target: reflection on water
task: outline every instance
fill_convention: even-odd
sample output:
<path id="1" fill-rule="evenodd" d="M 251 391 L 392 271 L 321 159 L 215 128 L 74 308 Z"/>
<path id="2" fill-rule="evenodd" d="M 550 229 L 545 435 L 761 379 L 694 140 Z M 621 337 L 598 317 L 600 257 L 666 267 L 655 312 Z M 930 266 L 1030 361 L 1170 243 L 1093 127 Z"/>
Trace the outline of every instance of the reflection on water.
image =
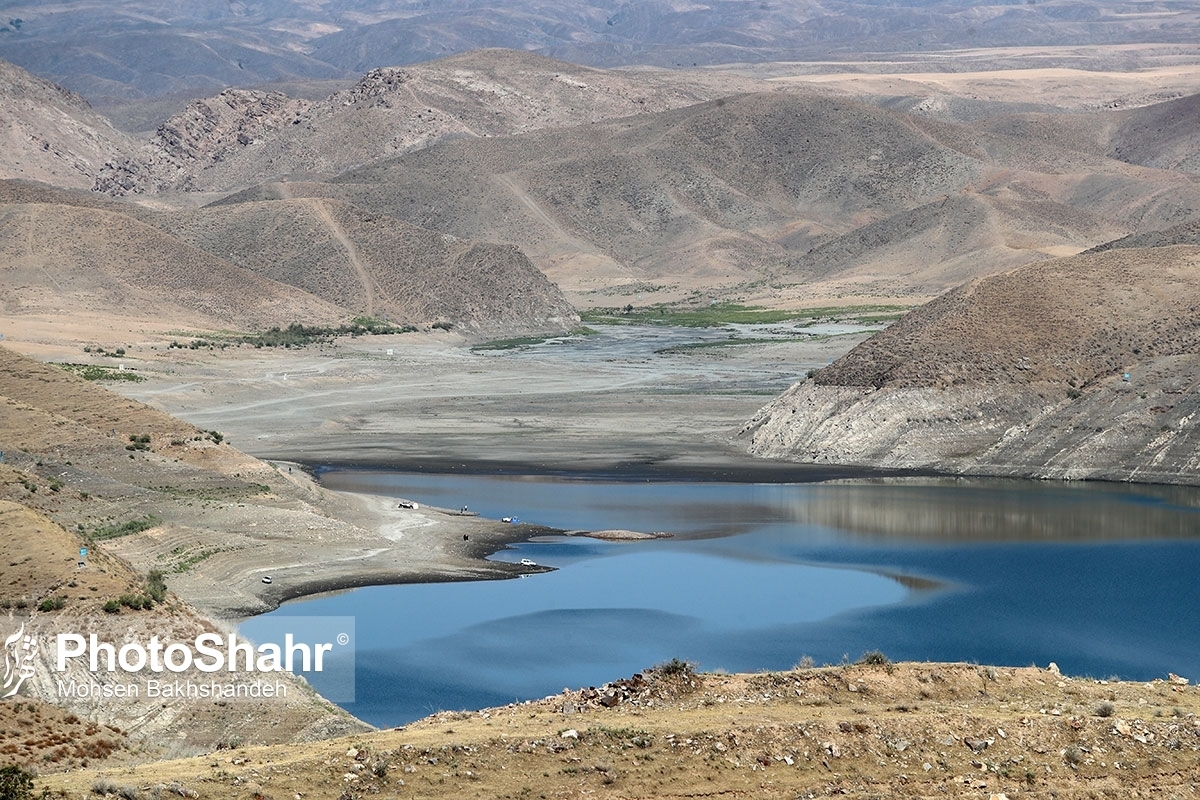
<path id="1" fill-rule="evenodd" d="M 871 573 L 809 566 L 784 559 L 757 559 L 738 562 L 703 552 L 675 551 L 656 542 L 634 544 L 552 539 L 520 549 L 560 570 L 520 580 L 379 587 L 288 605 L 275 614 L 247 621 L 241 630 L 252 639 L 257 628 L 292 614 L 357 617 L 357 701 L 344 707 L 374 724 L 395 725 L 441 708 L 480 707 L 551 694 L 565 686 L 599 684 L 683 654 L 711 668 L 756 669 L 762 656 L 777 647 L 776 632 L 793 624 L 814 622 L 855 608 L 899 602 L 907 591 L 895 581 Z M 725 643 L 734 637 L 752 637 L 756 644 L 730 650 Z"/>
<path id="2" fill-rule="evenodd" d="M 476 708 L 611 680 L 673 657 L 691 659 L 707 669 L 787 669 L 805 655 L 828 664 L 878 648 L 895 659 L 972 661 L 1016 665 L 1056 661 L 1070 673 L 1145 679 L 1175 673 L 1200 675 L 1200 651 L 1193 639 L 1200 603 L 1192 575 L 1200 553 L 1200 493 L 1190 489 L 988 481 L 928 481 L 820 484 L 647 483 L 482 476 L 444 476 L 341 472 L 323 477 L 333 487 L 398 496 L 566 529 L 669 530 L 677 538 L 633 543 L 602 542 L 578 537 L 552 537 L 497 554 L 504 559 L 530 558 L 559 570 L 517 581 L 378 587 L 287 605 L 276 614 L 354 615 L 358 625 L 358 699 L 346 708 L 376 724 L 397 724 L 442 708 Z"/>
<path id="3" fill-rule="evenodd" d="M 820 525 L 859 535 L 913 540 L 976 541 L 1078 541 L 1151 539 L 1191 537 L 1200 533 L 1196 490 L 1188 487 L 1133 486 L 1047 483 L 1026 481 L 949 479 L 938 481 L 916 481 L 821 485 L 803 499 L 782 491 L 780 503 L 788 505 L 795 521 Z"/>

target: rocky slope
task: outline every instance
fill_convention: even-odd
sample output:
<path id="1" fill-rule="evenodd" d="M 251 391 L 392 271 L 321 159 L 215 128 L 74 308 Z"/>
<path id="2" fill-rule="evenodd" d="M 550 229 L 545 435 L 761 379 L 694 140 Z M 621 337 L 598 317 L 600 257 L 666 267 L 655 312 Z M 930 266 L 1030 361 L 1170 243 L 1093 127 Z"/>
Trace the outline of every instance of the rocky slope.
<path id="1" fill-rule="evenodd" d="M 599 291 L 637 283 L 730 294 L 755 285 L 763 298 L 776 298 L 781 288 L 837 285 L 855 293 L 932 295 L 978 275 L 1077 251 L 1128 233 L 1162 228 L 1193 218 L 1200 205 L 1200 186 L 1187 174 L 1134 166 L 1093 154 L 921 118 L 847 100 L 788 93 L 755 93 L 639 117 L 519 136 L 446 143 L 349 171 L 330 183 L 289 184 L 291 194 L 336 197 L 373 211 L 457 236 L 486 236 L 519 245 L 550 278 L 569 292 Z M 228 198 L 224 203 L 283 196 L 273 183 Z"/>
<path id="2" fill-rule="evenodd" d="M 116 611 L 104 608 L 108 601 L 147 595 L 147 573 L 154 568 L 163 573 L 168 591 L 183 588 L 207 560 L 232 547 L 203 546 L 205 538 L 234 535 L 241 528 L 259 536 L 282 515 L 290 525 L 334 527 L 327 510 L 336 507 L 327 493 L 303 491 L 279 472 L 186 423 L 51 366 L 0 348 L 0 525 L 5 557 L 0 565 L 0 628 L 5 638 L 21 629 L 38 640 L 38 668 L 16 698 L 29 713 L 8 715 L 12 702 L 3 703 L 6 724 L 0 731 L 0 762 L 40 763 L 45 767 L 67 768 L 132 751 L 159 757 L 204 752 L 231 741 L 278 742 L 348 733 L 366 728 L 287 675 L 281 679 L 289 689 L 285 698 L 164 702 L 147 696 L 119 699 L 62 694 L 57 682 L 112 684 L 114 675 L 92 675 L 84 663 L 73 662 L 63 675 L 53 669 L 55 633 L 95 633 L 101 641 L 146 640 L 153 634 L 175 642 L 220 629 L 192 605 L 170 592 L 150 608 L 119 604 Z M 75 749 L 55 735 L 33 736 L 28 724 L 44 715 L 67 714 L 63 731 L 86 719 Z M 177 547 L 159 558 L 144 555 L 156 540 L 175 535 Z M 179 673 L 180 680 L 229 682 L 235 676 L 194 671 Z M 226 599 L 241 593 L 232 579 L 220 587 Z M 246 506 L 254 510 L 254 520 L 236 521 Z M 77 567 L 80 546 L 87 547 L 86 567 Z"/>
<path id="3" fill-rule="evenodd" d="M 107 161 L 132 155 L 136 147 L 134 140 L 118 131 L 79 96 L 9 63 L 0 61 L 0 179 L 20 178 L 74 188 L 90 189 Z"/>
<path id="4" fill-rule="evenodd" d="M 368 72 L 354 86 L 317 101 L 294 99 L 278 92 L 229 89 L 216 96 L 190 102 L 184 110 L 163 124 L 149 142 L 127 158 L 114 160 L 97 179 L 96 189 L 112 195 L 181 191 L 224 191 L 282 177 L 333 176 L 351 167 L 455 139 L 498 136 L 551 127 L 576 125 L 681 107 L 745 87 L 763 88 L 762 82 L 734 77 L 708 81 L 703 75 L 680 76 L 596 70 L 517 51 L 485 50 L 407 67 L 381 67 Z"/>
<path id="5" fill-rule="evenodd" d="M 929 468 L 960 473 L 1192 483 L 1200 481 L 1196 415 L 1200 408 L 1200 285 L 1200 247 L 1183 245 L 1157 248 L 1125 248 L 1034 265 L 972 282 L 927 304 L 764 407 L 739 433 L 751 451 L 765 456 L 832 463 Z"/>

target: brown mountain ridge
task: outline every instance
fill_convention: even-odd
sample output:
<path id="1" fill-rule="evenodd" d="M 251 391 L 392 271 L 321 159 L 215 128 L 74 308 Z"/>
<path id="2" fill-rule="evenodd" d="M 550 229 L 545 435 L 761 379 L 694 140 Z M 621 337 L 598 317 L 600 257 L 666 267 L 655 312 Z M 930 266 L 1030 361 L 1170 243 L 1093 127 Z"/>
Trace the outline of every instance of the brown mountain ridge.
<path id="1" fill-rule="evenodd" d="M 928 468 L 955 473 L 1192 483 L 1200 476 L 1195 416 L 1200 406 L 1200 248 L 1189 244 L 1154 248 L 1122 248 L 1036 264 L 970 282 L 931 301 L 764 407 L 740 432 L 753 453 L 796 460 Z"/>

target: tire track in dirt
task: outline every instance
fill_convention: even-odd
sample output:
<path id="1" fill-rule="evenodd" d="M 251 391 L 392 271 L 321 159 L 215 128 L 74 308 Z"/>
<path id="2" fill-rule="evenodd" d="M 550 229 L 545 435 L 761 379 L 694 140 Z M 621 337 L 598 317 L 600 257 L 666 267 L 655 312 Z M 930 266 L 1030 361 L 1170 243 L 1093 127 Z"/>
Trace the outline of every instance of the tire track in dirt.
<path id="1" fill-rule="evenodd" d="M 375 299 L 374 284 L 368 271 L 361 260 L 354 244 L 330 212 L 326 203 L 320 199 L 304 199 L 303 202 L 314 210 L 318 217 L 340 244 L 346 253 L 350 264 L 355 271 L 363 289 L 366 316 L 375 316 Z"/>

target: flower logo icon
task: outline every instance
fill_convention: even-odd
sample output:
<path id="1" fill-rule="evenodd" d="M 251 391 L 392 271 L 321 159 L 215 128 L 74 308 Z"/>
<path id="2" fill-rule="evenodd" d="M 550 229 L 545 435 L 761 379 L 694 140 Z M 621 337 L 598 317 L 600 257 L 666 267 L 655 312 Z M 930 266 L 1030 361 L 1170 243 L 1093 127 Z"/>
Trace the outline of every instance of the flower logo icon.
<path id="1" fill-rule="evenodd" d="M 0 692 L 4 692 L 0 697 L 7 698 L 16 694 L 23 682 L 34 674 L 38 649 L 37 640 L 31 635 L 25 634 L 23 622 L 21 628 L 14 634 L 4 640 L 4 671 L 2 681 L 0 681 Z"/>

